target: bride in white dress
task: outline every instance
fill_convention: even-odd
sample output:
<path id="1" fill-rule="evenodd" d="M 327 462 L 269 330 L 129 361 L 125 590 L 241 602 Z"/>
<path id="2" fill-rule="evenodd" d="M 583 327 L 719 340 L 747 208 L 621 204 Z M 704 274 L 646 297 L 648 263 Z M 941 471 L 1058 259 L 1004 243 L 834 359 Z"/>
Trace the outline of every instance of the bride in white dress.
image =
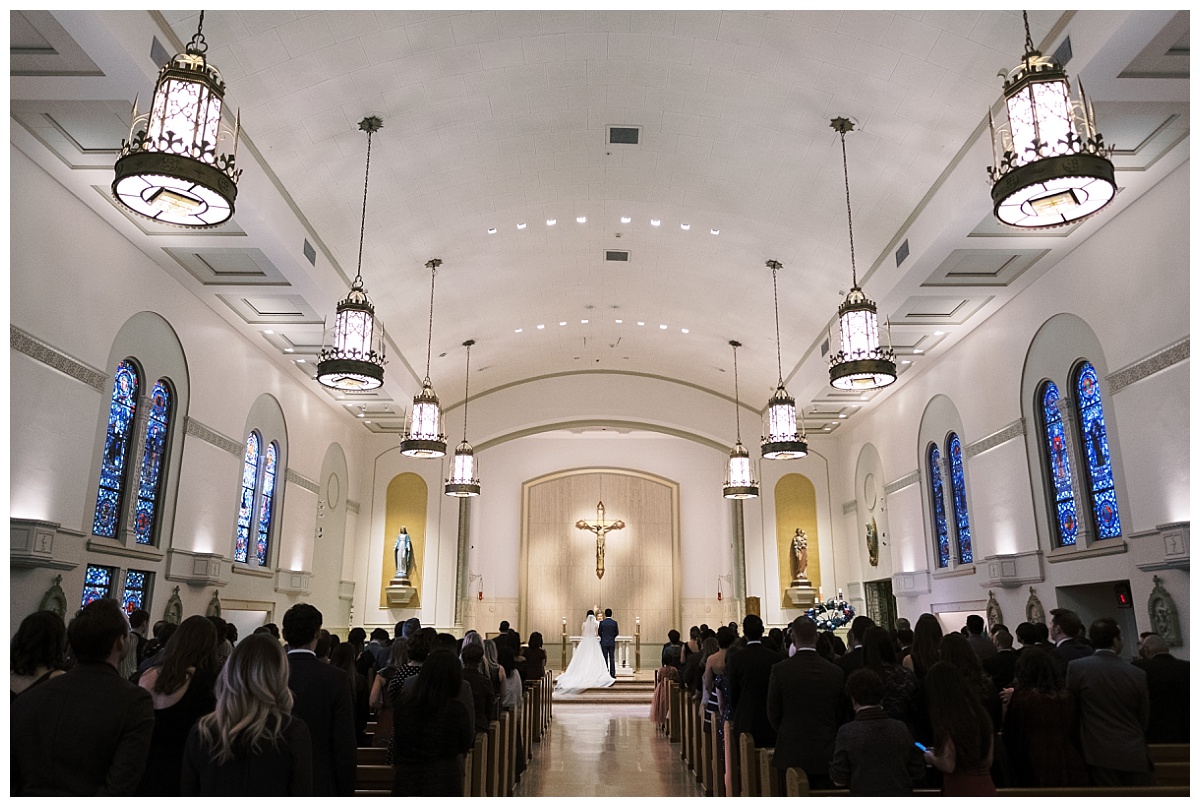
<path id="1" fill-rule="evenodd" d="M 604 658 L 600 647 L 598 635 L 598 623 L 593 612 L 589 611 L 581 629 L 581 638 L 575 649 L 570 662 L 565 672 L 557 678 L 554 690 L 556 694 L 574 694 L 593 688 L 600 688 L 612 686 L 616 680 L 609 674 L 607 663 Z"/>

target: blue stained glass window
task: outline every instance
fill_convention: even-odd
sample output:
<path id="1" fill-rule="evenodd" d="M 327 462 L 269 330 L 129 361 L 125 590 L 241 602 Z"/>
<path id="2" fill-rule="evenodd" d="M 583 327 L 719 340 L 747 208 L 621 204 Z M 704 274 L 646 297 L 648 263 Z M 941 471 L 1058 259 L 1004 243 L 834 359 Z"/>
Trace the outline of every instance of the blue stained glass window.
<path id="1" fill-rule="evenodd" d="M 162 466 L 166 445 L 171 405 L 170 391 L 164 380 L 160 379 L 153 389 L 150 412 L 147 420 L 146 435 L 142 458 L 135 521 L 135 535 L 137 543 L 152 544 L 156 512 L 161 488 Z"/>
<path id="2" fill-rule="evenodd" d="M 107 567 L 88 565 L 86 569 L 81 605 L 82 608 L 95 600 L 111 596 L 114 570 Z"/>
<path id="3" fill-rule="evenodd" d="M 1098 539 L 1117 537 L 1121 535 L 1121 524 L 1115 495 L 1111 462 L 1098 377 L 1095 369 L 1090 362 L 1084 362 L 1078 369 L 1076 385 L 1080 438 L 1086 456 L 1092 508 Z"/>
<path id="4" fill-rule="evenodd" d="M 248 551 L 250 540 L 251 523 L 253 516 L 255 492 L 257 484 L 260 447 L 260 438 L 256 432 L 252 432 L 247 439 L 244 460 L 241 498 L 236 532 L 234 558 L 236 562 L 246 563 L 248 559 Z"/>
<path id="5" fill-rule="evenodd" d="M 276 475 L 277 447 L 273 441 L 268 447 L 266 451 L 259 510 L 257 536 L 257 558 L 259 566 L 266 566 L 268 562 L 268 547 L 270 526 L 273 513 L 273 493 Z"/>
<path id="6" fill-rule="evenodd" d="M 1048 381 L 1042 386 L 1041 401 L 1042 426 L 1047 449 L 1047 460 L 1053 485 L 1052 493 L 1057 517 L 1058 546 L 1070 546 L 1076 544 L 1078 528 L 1076 508 L 1072 486 L 1072 471 L 1063 423 L 1057 405 L 1060 398 L 1058 388 L 1053 382 Z"/>
<path id="7" fill-rule="evenodd" d="M 937 541 L 938 561 L 939 568 L 945 568 L 949 566 L 950 560 L 950 542 L 947 523 L 942 480 L 940 468 L 940 453 L 936 444 L 931 444 L 929 448 L 928 462 L 933 524 Z"/>
<path id="8" fill-rule="evenodd" d="M 973 562 L 973 555 L 967 504 L 961 442 L 957 434 L 951 433 L 947 441 L 947 449 L 950 456 L 950 477 L 957 538 L 959 563 L 968 564 Z"/>
<path id="9" fill-rule="evenodd" d="M 101 465 L 99 487 L 92 531 L 96 536 L 116 538 L 124 488 L 126 461 L 132 431 L 139 386 L 138 370 L 131 361 L 125 360 L 118 365 L 111 399 L 107 431 Z"/>
<path id="10" fill-rule="evenodd" d="M 150 573 L 130 569 L 126 573 L 122 606 L 128 615 L 136 609 L 145 609 Z"/>

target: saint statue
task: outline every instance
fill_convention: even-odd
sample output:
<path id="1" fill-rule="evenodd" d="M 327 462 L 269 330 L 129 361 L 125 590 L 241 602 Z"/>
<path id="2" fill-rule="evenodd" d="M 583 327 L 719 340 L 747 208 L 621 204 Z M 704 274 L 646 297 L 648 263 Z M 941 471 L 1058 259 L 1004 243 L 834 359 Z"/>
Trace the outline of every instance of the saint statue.
<path id="1" fill-rule="evenodd" d="M 808 564 L 808 544 L 806 534 L 802 529 L 797 528 L 792 541 L 790 557 L 792 578 L 793 582 L 798 582 L 806 579 L 806 572 Z"/>
<path id="2" fill-rule="evenodd" d="M 403 525 L 394 543 L 395 579 L 407 580 L 411 571 L 413 562 L 413 556 L 412 541 L 406 529 Z"/>

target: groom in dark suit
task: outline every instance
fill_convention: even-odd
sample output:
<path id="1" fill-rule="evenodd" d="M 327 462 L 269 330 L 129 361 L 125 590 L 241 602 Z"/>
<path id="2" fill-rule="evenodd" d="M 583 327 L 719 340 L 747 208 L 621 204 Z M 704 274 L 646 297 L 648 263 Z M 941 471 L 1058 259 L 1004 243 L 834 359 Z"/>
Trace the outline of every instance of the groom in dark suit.
<path id="1" fill-rule="evenodd" d="M 612 617 L 612 609 L 606 608 L 604 613 L 605 618 L 598 624 L 598 632 L 601 649 L 603 656 L 608 662 L 610 675 L 615 678 L 615 644 L 619 631 L 618 624 Z"/>

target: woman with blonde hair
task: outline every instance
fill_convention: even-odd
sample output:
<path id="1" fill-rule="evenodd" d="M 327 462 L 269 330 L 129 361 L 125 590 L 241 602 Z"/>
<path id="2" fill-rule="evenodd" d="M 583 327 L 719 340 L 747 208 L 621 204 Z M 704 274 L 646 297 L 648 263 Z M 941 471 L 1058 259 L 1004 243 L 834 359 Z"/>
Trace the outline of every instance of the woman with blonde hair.
<path id="1" fill-rule="evenodd" d="M 237 644 L 216 681 L 216 710 L 200 719 L 190 732 L 183 758 L 182 796 L 309 796 L 313 795 L 311 738 L 305 722 L 291 714 L 294 699 L 288 688 L 288 665 L 282 647 L 268 634 L 255 634 Z"/>

